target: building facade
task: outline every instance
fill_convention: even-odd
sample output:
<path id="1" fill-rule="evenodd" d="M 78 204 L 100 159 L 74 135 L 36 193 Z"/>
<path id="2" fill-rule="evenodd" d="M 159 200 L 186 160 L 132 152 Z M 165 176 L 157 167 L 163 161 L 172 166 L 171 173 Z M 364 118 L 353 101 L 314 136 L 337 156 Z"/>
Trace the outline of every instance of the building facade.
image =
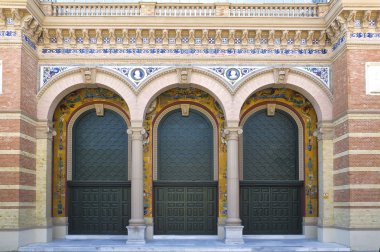
<path id="1" fill-rule="evenodd" d="M 380 2 L 376 0 L 335 0 L 325 3 L 293 3 L 189 2 L 143 2 L 81 3 L 28 0 L 0 1 L 0 208 L 0 250 L 12 250 L 26 244 L 63 238 L 68 234 L 128 234 L 128 243 L 143 243 L 158 234 L 201 235 L 216 235 L 228 244 L 240 244 L 244 234 L 299 234 L 324 242 L 336 242 L 358 250 L 377 250 L 380 246 L 380 53 Z"/>

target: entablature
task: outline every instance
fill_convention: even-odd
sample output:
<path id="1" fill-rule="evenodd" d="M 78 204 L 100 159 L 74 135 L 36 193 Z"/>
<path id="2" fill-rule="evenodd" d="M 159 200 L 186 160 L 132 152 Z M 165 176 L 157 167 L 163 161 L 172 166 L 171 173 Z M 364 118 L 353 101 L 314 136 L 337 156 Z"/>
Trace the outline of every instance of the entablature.
<path id="1" fill-rule="evenodd" d="M 139 12 L 129 13 L 111 8 L 123 8 L 129 4 L 87 3 L 89 4 L 40 2 L 36 0 L 26 0 L 8 1 L 0 0 L 0 28 L 4 38 L 19 34 L 23 41 L 42 56 L 49 55 L 98 55 L 111 54 L 116 55 L 147 54 L 194 55 L 205 54 L 221 56 L 233 54 L 245 56 L 260 55 L 333 55 L 341 45 L 349 43 L 361 45 L 367 43 L 374 46 L 380 44 L 380 2 L 373 0 L 360 1 L 356 0 L 337 0 L 327 4 L 237 4 L 225 3 L 199 4 L 160 3 L 138 2 Z M 53 6 L 64 6 L 66 15 L 58 15 Z M 157 8 L 165 8 L 173 8 L 168 12 L 157 12 Z M 3 41 L 0 37 L 0 44 L 9 44 L 9 39 Z"/>

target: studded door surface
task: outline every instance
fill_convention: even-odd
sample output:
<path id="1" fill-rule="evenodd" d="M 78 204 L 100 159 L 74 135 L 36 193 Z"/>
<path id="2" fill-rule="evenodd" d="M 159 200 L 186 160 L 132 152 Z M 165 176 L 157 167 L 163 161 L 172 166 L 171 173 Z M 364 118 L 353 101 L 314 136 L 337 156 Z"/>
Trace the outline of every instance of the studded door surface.
<path id="1" fill-rule="evenodd" d="M 155 234 L 179 234 L 187 235 L 208 234 L 216 234 L 217 228 L 217 182 L 186 183 L 159 183 L 158 181 L 155 185 L 154 195 L 155 199 Z"/>
<path id="2" fill-rule="evenodd" d="M 213 129 L 211 124 L 207 118 L 197 111 L 190 110 L 189 116 L 183 117 L 180 110 L 175 110 L 167 115 L 162 119 L 158 128 L 158 180 L 154 184 L 154 229 L 155 234 L 216 234 L 217 220 L 217 183 L 213 182 Z"/>
<path id="3" fill-rule="evenodd" d="M 68 183 L 70 195 L 69 220 L 69 234 L 126 234 L 126 229 L 130 215 L 130 184 L 128 181 L 128 138 L 126 133 L 127 127 L 125 121 L 116 113 L 110 110 L 105 110 L 104 116 L 100 117 L 96 115 L 95 110 L 91 110 L 86 112 L 78 118 L 73 127 L 73 181 Z"/>
<path id="4" fill-rule="evenodd" d="M 296 124 L 292 118 L 284 112 L 277 110 L 274 117 L 266 116 L 266 111 L 262 110 L 251 116 L 246 122 L 243 128 L 243 181 L 241 182 L 240 197 L 240 214 L 244 228 L 243 232 L 246 234 L 298 234 L 302 232 L 301 191 L 303 183 L 298 180 L 298 129 Z"/>

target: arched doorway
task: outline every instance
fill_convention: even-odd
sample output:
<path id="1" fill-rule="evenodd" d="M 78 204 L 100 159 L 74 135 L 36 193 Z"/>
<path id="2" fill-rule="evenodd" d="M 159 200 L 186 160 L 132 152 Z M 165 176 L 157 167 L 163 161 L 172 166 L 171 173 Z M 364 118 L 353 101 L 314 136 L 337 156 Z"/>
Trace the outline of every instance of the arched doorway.
<path id="1" fill-rule="evenodd" d="M 191 108 L 188 114 L 179 109 L 175 109 L 167 113 L 159 122 L 157 132 L 157 179 L 154 183 L 154 230 L 155 234 L 216 234 L 217 228 L 217 182 L 214 181 L 214 131 L 213 126 L 208 118 L 204 114 Z"/>
<path id="2" fill-rule="evenodd" d="M 261 109 L 248 117 L 243 126 L 243 170 L 240 195 L 240 212 L 245 234 L 302 234 L 302 218 L 301 195 L 303 182 L 299 180 L 299 130 L 296 122 L 289 114 L 279 109 L 273 114 L 268 115 L 266 109 Z"/>
<path id="3" fill-rule="evenodd" d="M 110 109 L 104 109 L 103 113 L 99 113 L 93 108 L 83 112 L 75 121 L 72 130 L 72 181 L 68 181 L 69 193 L 69 234 L 126 234 L 126 227 L 130 218 L 130 184 L 128 181 L 128 145 L 127 124 L 123 117 L 116 112 Z"/>

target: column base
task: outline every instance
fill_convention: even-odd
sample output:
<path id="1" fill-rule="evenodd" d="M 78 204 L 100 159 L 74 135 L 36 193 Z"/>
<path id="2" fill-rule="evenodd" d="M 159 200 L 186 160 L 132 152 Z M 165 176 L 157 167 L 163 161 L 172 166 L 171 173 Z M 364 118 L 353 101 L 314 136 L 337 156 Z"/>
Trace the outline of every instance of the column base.
<path id="1" fill-rule="evenodd" d="M 127 244 L 144 244 L 146 243 L 145 238 L 145 232 L 146 226 L 144 225 L 137 225 L 135 226 L 127 226 L 128 232 L 128 237 Z"/>
<path id="2" fill-rule="evenodd" d="M 239 225 L 240 226 L 225 226 L 225 244 L 231 245 L 238 244 L 244 244 L 243 236 L 242 232 L 244 227 Z"/>

